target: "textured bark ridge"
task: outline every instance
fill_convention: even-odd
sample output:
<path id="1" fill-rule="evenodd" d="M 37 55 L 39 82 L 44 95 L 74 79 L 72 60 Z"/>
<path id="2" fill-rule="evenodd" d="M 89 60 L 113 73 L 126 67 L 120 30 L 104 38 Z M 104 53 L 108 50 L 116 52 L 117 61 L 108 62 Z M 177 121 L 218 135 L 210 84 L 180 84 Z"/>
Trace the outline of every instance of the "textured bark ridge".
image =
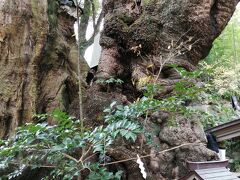
<path id="1" fill-rule="evenodd" d="M 76 19 L 66 13 L 67 12 L 60 8 L 56 0 L 43 0 L 39 1 L 23 0 L 4 0 L 0 2 L 0 95 L 0 127 L 1 125 L 0 137 L 5 137 L 8 133 L 13 131 L 16 127 L 32 120 L 32 114 L 48 112 L 54 108 L 61 107 L 67 111 L 75 95 L 77 95 L 76 80 L 77 54 L 77 50 L 73 26 Z M 82 62 L 83 72 L 86 72 L 88 67 L 84 62 Z"/>
<path id="2" fill-rule="evenodd" d="M 130 65 L 134 70 L 138 68 L 140 72 L 142 64 L 149 63 L 153 63 L 155 68 L 159 68 L 159 61 L 164 61 L 169 55 L 172 49 L 179 49 L 179 54 L 175 54 L 166 64 L 176 64 L 189 70 L 193 70 L 195 65 L 208 54 L 211 48 L 213 40 L 217 37 L 226 25 L 234 11 L 238 0 L 227 2 L 223 0 L 202 0 L 198 1 L 184 0 L 173 1 L 163 0 L 152 0 L 148 1 L 140 7 L 136 6 L 134 0 L 119 0 L 115 1 L 111 0 L 107 0 L 104 5 L 105 15 L 105 20 L 104 31 L 102 36 L 101 43 L 103 50 L 100 63 L 98 76 L 100 77 L 121 75 L 126 68 L 123 64 Z M 138 73 L 130 72 L 135 80 L 138 81 L 145 72 Z M 136 57 L 136 51 L 132 51 L 137 48 L 142 56 L 147 56 L 145 63 L 140 57 Z M 111 65 L 106 67 L 106 63 Z M 160 60 L 160 55 L 162 59 Z"/>
<path id="3" fill-rule="evenodd" d="M 137 6 L 134 0 L 106 0 L 104 4 L 105 20 L 104 29 L 101 39 L 102 50 L 100 62 L 98 69 L 97 78 L 108 78 L 111 76 L 117 77 L 132 85 L 138 92 L 142 92 L 142 87 L 147 83 L 157 82 L 165 87 L 165 92 L 161 92 L 160 96 L 163 97 L 171 92 L 173 84 L 179 81 L 180 77 L 168 64 L 174 64 L 187 70 L 192 71 L 201 59 L 207 56 L 212 46 L 212 42 L 222 31 L 231 17 L 239 0 L 228 1 L 222 0 L 156 0 L 142 1 L 141 6 Z M 151 148 L 152 157 L 147 161 L 148 173 L 152 179 L 178 179 L 186 174 L 187 170 L 186 165 L 186 160 L 195 161 L 202 161 L 213 160 L 217 158 L 216 154 L 199 143 L 206 143 L 204 132 L 200 122 L 197 119 L 189 120 L 181 118 L 177 119 L 179 127 L 168 127 L 166 122 L 167 118 L 161 111 L 151 116 L 159 124 L 160 133 L 156 137 L 155 142 L 160 144 L 160 151 L 166 149 L 185 143 L 191 143 L 196 142 L 200 145 L 184 147 L 167 153 L 158 155 L 155 148 Z M 141 179 L 141 174 L 130 172 L 127 179 Z M 120 160 L 125 153 L 124 148 L 121 155 L 119 148 L 117 153 L 119 157 L 113 156 L 116 160 Z M 160 68 L 162 68 L 161 74 L 158 74 Z M 125 164 L 126 168 L 129 165 Z"/>

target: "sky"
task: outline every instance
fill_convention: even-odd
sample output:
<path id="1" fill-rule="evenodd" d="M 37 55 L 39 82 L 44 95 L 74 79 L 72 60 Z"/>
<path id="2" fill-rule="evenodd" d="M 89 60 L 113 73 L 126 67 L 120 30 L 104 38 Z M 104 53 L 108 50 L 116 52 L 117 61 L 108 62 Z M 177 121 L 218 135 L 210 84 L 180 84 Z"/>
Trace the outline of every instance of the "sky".
<path id="1" fill-rule="evenodd" d="M 99 65 L 98 64 L 100 57 L 101 50 L 101 46 L 99 44 L 100 34 L 101 33 L 97 34 L 94 40 L 94 44 L 91 45 L 86 51 L 84 57 L 90 67 L 91 68 L 97 65 Z M 86 34 L 86 38 L 87 40 L 92 36 L 93 32 L 93 24 L 91 21 L 88 26 L 87 32 Z M 76 22 L 74 26 L 76 38 L 78 37 L 77 34 L 77 24 Z M 100 30 L 104 29 L 103 28 L 103 21 L 100 27 Z M 99 4 L 101 5 L 102 4 L 102 0 L 99 0 Z M 101 8 L 98 9 L 101 10 Z"/>

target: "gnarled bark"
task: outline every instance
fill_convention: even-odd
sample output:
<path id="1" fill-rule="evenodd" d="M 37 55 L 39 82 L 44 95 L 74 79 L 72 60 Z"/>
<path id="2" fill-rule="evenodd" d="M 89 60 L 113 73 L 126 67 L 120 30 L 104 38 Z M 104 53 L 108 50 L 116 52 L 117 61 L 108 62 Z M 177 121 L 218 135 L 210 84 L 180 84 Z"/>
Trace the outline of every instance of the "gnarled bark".
<path id="1" fill-rule="evenodd" d="M 14 130 L 19 125 L 32 121 L 32 114 L 48 112 L 59 107 L 68 111 L 70 105 L 77 93 L 76 66 L 77 68 L 77 48 L 74 33 L 73 25 L 76 20 L 60 7 L 57 0 L 43 0 L 39 1 L 23 0 L 3 0 L 0 4 L 0 67 L 1 71 L 0 76 L 0 118 L 1 130 L 0 137 L 4 137 Z M 85 74 L 88 68 L 84 61 L 82 61 L 82 70 Z"/>
<path id="2" fill-rule="evenodd" d="M 107 0 L 104 5 L 105 19 L 104 30 L 101 38 L 102 52 L 97 75 L 97 78 L 107 78 L 114 76 L 122 79 L 127 83 L 133 83 L 135 90 L 142 92 L 142 87 L 147 83 L 157 83 L 165 86 L 165 91 L 159 95 L 163 97 L 171 92 L 174 84 L 181 78 L 169 65 L 174 64 L 187 70 L 192 71 L 201 59 L 207 56 L 212 46 L 213 41 L 222 31 L 231 17 L 239 0 L 230 1 L 220 0 L 200 0 L 196 1 L 192 0 L 154 0 L 146 1 L 140 8 L 132 0 Z M 152 155 L 148 162 L 148 172 L 150 177 L 154 179 L 177 179 L 185 175 L 187 171 L 186 164 L 186 160 L 195 161 L 202 161 L 213 160 L 217 158 L 216 154 L 200 143 L 206 143 L 204 132 L 200 122 L 196 119 L 190 120 L 178 118 L 176 120 L 180 127 L 169 127 L 160 112 L 155 118 L 159 125 L 160 132 L 154 140 L 160 144 L 160 150 L 164 150 L 185 143 L 199 143 L 198 145 L 190 147 L 183 147 L 171 152 L 157 155 L 155 148 L 151 148 Z M 128 179 L 136 179 L 136 177 L 129 174 Z M 115 155 L 115 159 L 121 160 L 120 154 L 118 159 Z M 142 179 L 139 175 L 138 179 Z M 122 154 L 125 153 L 123 149 Z"/>

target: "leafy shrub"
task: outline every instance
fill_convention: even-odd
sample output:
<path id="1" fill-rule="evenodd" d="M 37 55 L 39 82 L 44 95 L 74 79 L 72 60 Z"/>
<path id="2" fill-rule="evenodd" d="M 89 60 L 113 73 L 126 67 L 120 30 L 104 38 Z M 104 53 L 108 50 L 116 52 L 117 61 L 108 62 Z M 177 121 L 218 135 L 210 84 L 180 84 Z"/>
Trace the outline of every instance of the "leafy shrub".
<path id="1" fill-rule="evenodd" d="M 228 24 L 225 29 L 221 34 L 214 42 L 212 50 L 208 56 L 205 60 L 204 69 L 208 71 L 211 69 L 211 73 L 209 77 L 209 84 L 213 87 L 215 92 L 219 93 L 220 96 L 223 96 L 228 98 L 233 95 L 240 96 L 240 74 L 239 56 L 240 48 L 239 44 L 240 36 L 240 28 L 238 20 L 240 16 L 239 6 L 233 16 L 231 20 Z"/>
<path id="2" fill-rule="evenodd" d="M 231 140 L 227 141 L 225 145 L 226 145 L 227 152 L 227 156 L 231 158 L 232 159 L 234 160 L 231 162 L 230 163 L 230 167 L 231 171 L 233 171 L 240 172 L 240 157 L 238 156 L 240 153 L 240 140 L 238 140 L 234 139 L 236 140 Z M 234 153 L 236 154 L 234 157 Z M 234 158 L 236 159 L 233 159 Z"/>
<path id="3" fill-rule="evenodd" d="M 106 84 L 107 86 L 107 87 L 106 91 L 108 92 L 110 91 L 110 87 L 112 87 L 114 85 L 119 85 L 123 84 L 123 81 L 121 79 L 115 78 L 111 76 L 107 79 L 98 79 L 96 82 L 97 84 L 105 86 Z"/>
<path id="4" fill-rule="evenodd" d="M 138 133 L 142 130 L 140 125 L 134 121 L 130 121 L 128 118 L 122 119 L 113 118 L 115 111 L 110 108 L 107 111 L 112 114 L 108 114 L 106 118 L 107 126 L 100 126 L 90 130 L 85 129 L 83 133 L 81 133 L 81 122 L 74 118 L 59 110 L 55 110 L 52 114 L 46 115 L 38 115 L 37 118 L 44 118 L 49 117 L 53 118 L 57 121 L 57 125 L 48 125 L 47 123 L 31 124 L 27 124 L 24 126 L 18 128 L 15 136 L 7 140 L 2 140 L 0 148 L 0 168 L 6 170 L 7 174 L 1 176 L 2 178 L 11 179 L 20 175 L 27 167 L 36 168 L 44 167 L 52 169 L 51 174 L 45 179 L 52 178 L 71 179 L 75 177 L 81 177 L 83 170 L 88 170 L 89 174 L 88 179 L 120 179 L 120 172 L 115 173 L 109 172 L 102 166 L 100 162 L 90 163 L 87 160 L 92 153 L 96 153 L 104 156 L 106 153 L 106 148 L 112 145 L 115 139 L 119 137 L 125 138 L 126 140 L 135 141 Z M 83 151 L 79 157 L 80 154 L 75 153 Z"/>

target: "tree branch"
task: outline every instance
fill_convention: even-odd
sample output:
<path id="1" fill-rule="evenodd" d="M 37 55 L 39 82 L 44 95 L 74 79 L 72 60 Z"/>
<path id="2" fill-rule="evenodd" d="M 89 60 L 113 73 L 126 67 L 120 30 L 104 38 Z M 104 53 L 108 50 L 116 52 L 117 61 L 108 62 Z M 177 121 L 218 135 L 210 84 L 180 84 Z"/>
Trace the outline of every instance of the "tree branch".
<path id="1" fill-rule="evenodd" d="M 165 153 L 173 150 L 178 149 L 185 146 L 201 145 L 205 145 L 202 143 L 185 143 L 183 144 L 182 144 L 178 146 L 176 146 L 172 148 L 167 149 L 156 153 L 157 155 Z M 121 160 L 112 162 L 104 164 L 101 164 L 101 166 L 104 166 L 114 164 L 125 162 L 130 161 L 137 160 L 137 157 L 133 158 L 125 159 Z M 141 156 L 139 157 L 141 158 L 145 158 L 153 156 L 153 154 L 147 154 L 149 155 Z"/>
<path id="2" fill-rule="evenodd" d="M 80 34 L 79 38 L 80 37 L 79 41 L 81 44 L 85 42 L 86 40 L 86 34 L 89 21 L 91 7 L 91 3 L 90 5 L 89 0 L 85 0 L 84 3 L 84 13 L 81 17 L 80 22 L 80 26 L 81 32 L 80 30 Z"/>
<path id="3" fill-rule="evenodd" d="M 90 38 L 84 42 L 82 42 L 82 46 L 84 47 L 83 50 L 84 51 L 91 45 L 94 43 L 94 39 L 96 35 L 97 35 L 100 30 L 100 26 L 103 19 L 103 12 L 102 10 L 99 16 L 96 25 L 95 23 L 94 31 Z"/>

